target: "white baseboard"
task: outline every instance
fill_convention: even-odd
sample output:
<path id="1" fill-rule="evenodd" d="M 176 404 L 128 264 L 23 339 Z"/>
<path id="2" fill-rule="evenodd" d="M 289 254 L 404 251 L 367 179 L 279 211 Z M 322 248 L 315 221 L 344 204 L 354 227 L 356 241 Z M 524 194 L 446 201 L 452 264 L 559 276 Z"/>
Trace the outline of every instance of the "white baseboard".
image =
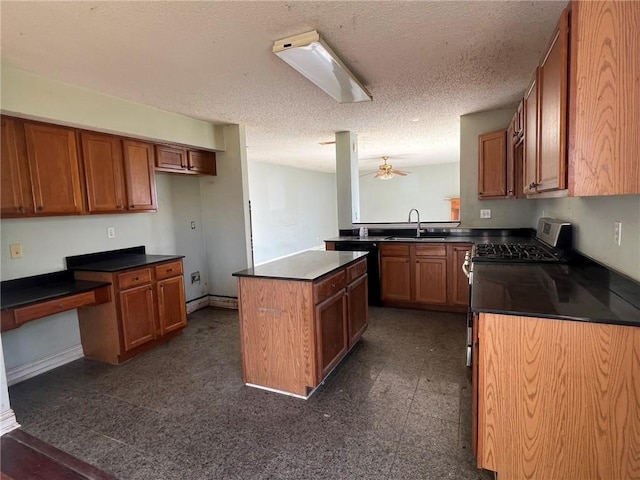
<path id="1" fill-rule="evenodd" d="M 53 369 L 80 358 L 84 357 L 83 349 L 81 343 L 67 349 L 29 363 L 6 370 L 7 382 L 9 386 L 31 378 L 45 372 Z"/>
<path id="2" fill-rule="evenodd" d="M 186 310 L 187 314 L 193 313 L 193 312 L 206 307 L 210 305 L 210 301 L 208 295 L 188 302 L 187 302 L 186 306 Z"/>
<path id="3" fill-rule="evenodd" d="M 209 298 L 209 305 L 216 307 L 234 309 L 238 309 L 238 302 L 237 298 L 227 297 L 222 297 L 210 295 Z"/>
<path id="4" fill-rule="evenodd" d="M 13 409 L 8 409 L 0 413 L 0 436 L 5 434 L 20 427 L 20 424 L 17 423 L 15 415 Z"/>

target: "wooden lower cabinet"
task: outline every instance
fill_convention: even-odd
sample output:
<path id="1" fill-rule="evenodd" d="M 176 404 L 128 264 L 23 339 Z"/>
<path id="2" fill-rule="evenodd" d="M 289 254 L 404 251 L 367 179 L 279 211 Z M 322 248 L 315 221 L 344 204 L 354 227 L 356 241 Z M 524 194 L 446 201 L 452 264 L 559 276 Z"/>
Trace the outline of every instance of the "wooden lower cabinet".
<path id="1" fill-rule="evenodd" d="M 567 480 L 640 478 L 640 375 L 640 329 L 636 327 L 484 313 L 479 316 L 477 343 L 479 356 L 473 382 L 477 382 L 477 411 L 478 419 L 477 458 L 479 467 L 497 472 L 499 479 L 560 479 Z"/>
<path id="2" fill-rule="evenodd" d="M 243 379 L 246 384 L 265 388 L 306 398 L 324 379 L 344 357 L 360 338 L 368 325 L 368 306 L 366 260 L 360 259 L 313 282 L 291 279 L 279 279 L 242 276 L 238 278 L 240 326 L 243 364 Z"/>
<path id="3" fill-rule="evenodd" d="M 119 272 L 101 272 L 75 271 L 76 279 L 104 281 L 111 283 L 111 301 L 91 308 L 78 310 L 78 314 L 82 346 L 86 357 L 113 364 L 119 364 L 145 351 L 169 340 L 181 332 L 186 325 L 186 308 L 182 270 L 182 261 L 178 260 Z"/>
<path id="4" fill-rule="evenodd" d="M 463 311 L 468 307 L 469 293 L 468 282 L 461 269 L 465 253 L 471 248 L 471 244 L 444 244 L 415 242 L 410 244 L 393 243 L 381 245 L 381 297 L 386 306 Z"/>

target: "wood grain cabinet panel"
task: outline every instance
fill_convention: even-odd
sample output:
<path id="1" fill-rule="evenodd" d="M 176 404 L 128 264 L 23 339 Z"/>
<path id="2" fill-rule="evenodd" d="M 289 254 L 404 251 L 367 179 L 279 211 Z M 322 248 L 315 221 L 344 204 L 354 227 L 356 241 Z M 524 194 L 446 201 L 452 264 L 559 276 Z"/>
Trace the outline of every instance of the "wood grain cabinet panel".
<path id="1" fill-rule="evenodd" d="M 414 271 L 415 279 L 415 302 L 434 305 L 441 304 L 443 305 L 447 303 L 447 258 L 416 258 Z"/>
<path id="2" fill-rule="evenodd" d="M 182 328 L 187 325 L 187 319 L 185 306 L 184 279 L 182 275 L 162 280 L 157 282 L 158 300 L 158 309 L 160 329 L 160 333 L 163 335 L 174 330 Z"/>
<path id="3" fill-rule="evenodd" d="M 408 302 L 412 300 L 411 289 L 411 265 L 409 257 L 402 257 L 388 256 L 383 253 L 381 257 L 381 297 L 383 301 L 393 301 Z"/>
<path id="4" fill-rule="evenodd" d="M 83 155 L 85 181 L 89 212 L 95 213 L 116 212 L 124 210 L 126 206 L 122 139 L 118 137 L 82 131 L 80 135 Z"/>
<path id="5" fill-rule="evenodd" d="M 368 279 L 366 274 L 364 274 L 348 285 L 346 293 L 347 297 L 348 321 L 348 331 L 349 347 L 353 346 L 360 338 L 368 326 Z"/>
<path id="6" fill-rule="evenodd" d="M 187 153 L 187 169 L 192 172 L 210 175 L 216 175 L 216 160 L 215 153 L 206 151 L 196 150 L 189 150 Z"/>
<path id="7" fill-rule="evenodd" d="M 83 198 L 80 180 L 76 138 L 74 129 L 37 123 L 24 123 L 26 139 L 27 153 L 36 214 L 54 215 L 69 214 L 78 214 L 83 212 Z"/>
<path id="8" fill-rule="evenodd" d="M 124 350 L 128 351 L 145 343 L 149 342 L 155 338 L 155 328 L 154 321 L 155 315 L 154 308 L 153 287 L 149 285 L 140 286 L 119 292 L 119 298 L 124 346 Z"/>
<path id="9" fill-rule="evenodd" d="M 538 116 L 539 120 L 537 180 L 536 192 L 541 192 L 566 188 L 566 141 L 568 82 L 568 13 L 566 8 L 562 14 L 549 49 L 540 66 L 538 81 Z"/>
<path id="10" fill-rule="evenodd" d="M 499 478 L 548 479 L 580 480 L 587 479 L 625 479 L 640 478 L 640 379 L 640 329 L 635 327 L 480 313 L 478 385 L 478 467 L 496 471 Z"/>
<path id="11" fill-rule="evenodd" d="M 3 217 L 20 216 L 34 213 L 32 193 L 30 189 L 29 168 L 25 152 L 20 149 L 19 144 L 25 143 L 17 141 L 22 125 L 16 125 L 16 120 L 1 116 L 1 135 L 0 144 L 1 150 L 0 163 L 0 193 L 1 197 L 0 204 L 0 213 Z"/>
<path id="12" fill-rule="evenodd" d="M 133 211 L 157 211 L 156 187 L 153 154 L 153 145 L 143 142 L 131 140 L 123 140 L 124 156 L 125 177 L 128 205 L 128 210 Z"/>
<path id="13" fill-rule="evenodd" d="M 162 171 L 184 171 L 187 167 L 187 152 L 186 148 L 176 146 L 162 145 L 156 145 L 155 150 L 155 168 Z"/>
<path id="14" fill-rule="evenodd" d="M 506 130 L 501 130 L 480 135 L 478 139 L 479 165 L 478 180 L 478 186 L 479 198 L 505 197 L 507 194 L 506 184 L 507 176 L 507 155 Z"/>
<path id="15" fill-rule="evenodd" d="M 640 194 L 640 60 L 640 2 L 635 1 L 581 2 L 573 1 L 571 5 L 571 44 L 569 142 L 570 182 L 570 194 L 576 196 Z"/>
<path id="16" fill-rule="evenodd" d="M 461 269 L 465 258 L 465 254 L 471 250 L 472 244 L 454 244 L 448 246 L 449 263 L 448 274 L 448 279 L 449 283 L 448 290 L 448 304 L 463 307 L 469 306 L 469 284 L 468 279 Z"/>
<path id="17" fill-rule="evenodd" d="M 525 94 L 524 101 L 524 115 L 525 121 L 524 134 L 524 146 L 523 189 L 526 194 L 531 194 L 535 193 L 538 179 L 537 175 L 538 153 L 538 85 L 537 81 L 539 74 L 539 66 L 536 70 L 533 80 Z"/>
<path id="18" fill-rule="evenodd" d="M 318 380 L 320 380 L 329 374 L 346 353 L 348 349 L 348 333 L 346 303 L 346 296 L 344 290 L 341 290 L 315 307 L 316 334 L 317 338 Z"/>

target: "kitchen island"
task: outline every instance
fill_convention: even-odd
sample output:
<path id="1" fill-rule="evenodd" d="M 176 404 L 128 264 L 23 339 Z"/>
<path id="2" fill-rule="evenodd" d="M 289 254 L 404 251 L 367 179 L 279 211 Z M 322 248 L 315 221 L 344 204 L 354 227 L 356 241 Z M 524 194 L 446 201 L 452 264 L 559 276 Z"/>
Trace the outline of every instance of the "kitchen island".
<path id="1" fill-rule="evenodd" d="M 243 381 L 248 385 L 307 399 L 358 341 L 368 325 L 366 253 L 355 252 L 307 251 L 286 258 L 234 273 L 238 280 L 239 315 L 243 364 Z"/>

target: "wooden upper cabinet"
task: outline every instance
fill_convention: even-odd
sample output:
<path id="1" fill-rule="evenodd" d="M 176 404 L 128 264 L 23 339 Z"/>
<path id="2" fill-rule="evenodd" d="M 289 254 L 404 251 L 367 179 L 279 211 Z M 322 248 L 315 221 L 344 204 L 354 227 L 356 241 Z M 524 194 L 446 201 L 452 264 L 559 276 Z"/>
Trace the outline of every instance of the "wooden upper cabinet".
<path id="1" fill-rule="evenodd" d="M 81 189 L 75 130 L 59 126 L 31 123 L 24 123 L 26 139 L 27 153 L 36 214 L 77 214 L 83 212 L 82 187 Z"/>
<path id="2" fill-rule="evenodd" d="M 153 145 L 145 142 L 136 141 L 127 139 L 123 141 L 124 155 L 124 167 L 127 198 L 127 209 L 131 211 L 157 211 L 157 206 L 154 164 Z"/>
<path id="3" fill-rule="evenodd" d="M 124 174 L 122 140 L 118 137 L 82 131 L 80 135 L 81 140 L 84 164 L 85 182 L 87 194 L 89 212 L 95 213 L 104 212 L 116 212 L 124 210 L 126 206 Z"/>
<path id="4" fill-rule="evenodd" d="M 640 194 L 640 74 L 640 2 L 574 2 L 572 3 L 571 22 L 570 114 L 569 131 L 570 194 L 574 196 L 629 194 Z"/>
<path id="5" fill-rule="evenodd" d="M 211 175 L 216 175 L 216 161 L 214 152 L 190 150 L 187 153 L 187 168 L 192 172 Z"/>
<path id="6" fill-rule="evenodd" d="M 156 155 L 155 160 L 155 165 L 158 170 L 165 171 L 184 171 L 187 167 L 187 152 L 186 148 L 176 146 L 162 145 L 156 145 L 155 148 Z"/>
<path id="7" fill-rule="evenodd" d="M 4 217 L 18 216 L 33 213 L 33 201 L 30 188 L 28 164 L 24 152 L 20 151 L 17 138 L 20 132 L 15 120 L 5 117 L 1 117 L 1 135 L 0 144 L 1 148 L 0 165 L 1 180 L 0 191 L 1 196 L 0 207 L 0 214 Z"/>
<path id="8" fill-rule="evenodd" d="M 539 68 L 537 68 L 532 82 L 525 94 L 524 103 L 524 114 L 525 124 L 524 128 L 525 136 L 524 134 L 523 183 L 524 192 L 528 194 L 535 193 L 537 182 L 538 140 L 538 94 L 537 81 L 539 74 Z"/>
<path id="9" fill-rule="evenodd" d="M 506 179 L 506 167 L 507 163 L 506 158 L 506 129 L 484 134 L 479 136 L 478 150 L 479 154 L 478 190 L 480 198 L 503 197 L 507 196 Z"/>
<path id="10" fill-rule="evenodd" d="M 537 192 L 566 189 L 566 167 L 567 163 L 566 148 L 567 102 L 568 70 L 568 10 L 564 9 L 557 27 L 553 35 L 551 44 L 540 66 L 538 81 L 538 114 L 539 122 L 538 141 Z"/>

